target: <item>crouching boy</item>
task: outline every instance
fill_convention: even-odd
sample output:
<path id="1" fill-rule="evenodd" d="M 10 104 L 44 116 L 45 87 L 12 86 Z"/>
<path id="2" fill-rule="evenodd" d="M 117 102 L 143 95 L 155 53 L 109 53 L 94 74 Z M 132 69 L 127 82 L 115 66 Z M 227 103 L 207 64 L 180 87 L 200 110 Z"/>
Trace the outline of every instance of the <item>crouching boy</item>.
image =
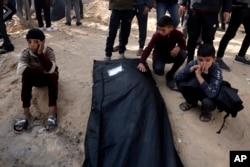
<path id="1" fill-rule="evenodd" d="M 176 76 L 176 82 L 178 89 L 182 94 L 186 102 L 181 103 L 179 106 L 182 111 L 186 111 L 191 109 L 192 107 L 196 107 L 200 100 L 202 105 L 201 109 L 200 120 L 206 122 L 211 120 L 211 111 L 216 110 L 216 105 L 214 99 L 219 92 L 221 84 L 223 80 L 221 69 L 217 63 L 215 63 L 215 49 L 213 45 L 207 44 L 202 44 L 199 48 L 197 54 L 197 60 L 190 61 Z"/>
<path id="2" fill-rule="evenodd" d="M 17 74 L 22 75 L 22 83 L 21 98 L 23 106 L 24 111 L 24 115 L 22 119 L 17 119 L 14 125 L 14 131 L 21 132 L 27 129 L 28 125 L 28 121 L 32 118 L 29 108 L 31 104 L 30 103 L 32 96 L 32 88 L 33 86 L 37 87 L 41 87 L 48 86 L 48 90 L 49 102 L 48 101 L 49 108 L 48 119 L 46 125 L 46 130 L 51 130 L 57 128 L 57 112 L 56 108 L 57 104 L 58 84 L 58 68 L 55 62 L 55 55 L 53 49 L 45 45 L 45 35 L 41 30 L 37 29 L 30 29 L 26 36 L 28 46 L 19 56 L 19 58 L 17 70 Z"/>
<path id="3" fill-rule="evenodd" d="M 183 63 L 185 60 L 187 56 L 186 49 L 186 45 L 184 37 L 182 33 L 174 28 L 172 19 L 168 16 L 164 16 L 157 22 L 158 29 L 151 39 L 148 45 L 143 52 L 141 56 L 140 64 L 137 67 L 140 71 L 145 72 L 146 70 L 145 66 L 147 57 L 149 56 L 152 50 L 153 50 L 153 69 L 155 74 L 159 75 L 163 75 L 164 73 L 165 64 L 168 63 L 173 63 L 173 65 L 171 69 L 167 72 L 166 78 L 167 86 L 171 89 L 175 88 L 175 83 L 174 76 L 176 72 Z"/>

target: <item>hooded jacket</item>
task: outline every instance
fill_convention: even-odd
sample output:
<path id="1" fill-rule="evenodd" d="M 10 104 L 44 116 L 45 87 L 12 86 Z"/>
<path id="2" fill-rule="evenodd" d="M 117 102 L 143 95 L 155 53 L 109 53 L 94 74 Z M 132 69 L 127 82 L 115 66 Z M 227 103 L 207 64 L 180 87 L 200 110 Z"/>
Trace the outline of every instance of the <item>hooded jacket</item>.
<path id="1" fill-rule="evenodd" d="M 219 11 L 222 6 L 222 11 L 225 12 L 231 12 L 232 4 L 232 0 L 179 0 L 179 4 L 185 6 L 189 3 L 191 5 L 189 6 L 190 10 L 205 12 L 219 12 Z"/>

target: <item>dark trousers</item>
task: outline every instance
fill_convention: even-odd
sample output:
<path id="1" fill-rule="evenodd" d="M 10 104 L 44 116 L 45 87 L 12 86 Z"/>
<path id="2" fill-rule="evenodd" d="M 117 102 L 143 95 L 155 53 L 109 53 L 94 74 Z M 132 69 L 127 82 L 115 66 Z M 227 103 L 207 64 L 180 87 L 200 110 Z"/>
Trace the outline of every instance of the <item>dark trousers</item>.
<path id="1" fill-rule="evenodd" d="M 139 34 L 139 48 L 142 48 L 143 49 L 145 44 L 147 33 L 147 28 L 148 14 L 144 15 L 145 4 L 140 4 L 142 5 L 135 5 L 134 4 L 132 13 L 131 18 L 132 21 L 135 16 L 136 16 L 138 22 Z M 121 36 L 121 32 L 119 35 L 119 41 L 120 41 L 122 37 Z"/>
<path id="2" fill-rule="evenodd" d="M 216 102 L 215 104 L 214 100 L 207 98 L 207 97 L 201 88 L 197 87 L 181 86 L 181 85 L 178 81 L 176 84 L 179 91 L 180 91 L 184 98 L 186 102 L 193 105 L 197 105 L 199 100 L 200 101 L 202 102 L 202 108 L 206 110 L 207 111 L 213 111 L 216 107 Z"/>
<path id="3" fill-rule="evenodd" d="M 155 74 L 159 75 L 163 75 L 164 73 L 165 64 L 168 63 L 173 63 L 173 65 L 171 69 L 169 70 L 169 74 L 170 74 L 174 75 L 176 72 L 178 70 L 185 60 L 187 56 L 187 55 L 186 51 L 183 50 L 182 49 L 176 57 L 172 57 L 171 55 L 156 55 L 153 60 L 153 69 Z"/>
<path id="4" fill-rule="evenodd" d="M 37 87 L 41 87 L 48 86 L 48 91 L 49 101 L 48 105 L 51 106 L 55 106 L 57 105 L 58 85 L 58 79 L 59 77 L 58 72 L 55 72 L 51 74 L 44 74 L 43 72 L 29 68 L 30 67 L 27 67 L 24 72 L 22 78 L 22 85 L 21 98 L 23 103 L 23 107 L 25 108 L 30 107 L 30 103 L 32 96 L 32 88 L 33 86 Z"/>
<path id="5" fill-rule="evenodd" d="M 109 29 L 108 36 L 106 42 L 106 46 L 105 53 L 106 51 L 106 56 L 111 57 L 112 55 L 113 47 L 118 29 L 120 25 L 120 36 L 121 36 L 120 40 L 119 49 L 119 53 L 124 53 L 126 49 L 126 46 L 128 42 L 128 38 L 130 33 L 131 25 L 131 18 L 132 10 L 112 10 L 111 17 L 110 15 Z"/>
<path id="6" fill-rule="evenodd" d="M 201 33 L 202 33 L 202 40 L 204 43 L 213 44 L 214 36 L 217 28 L 218 14 L 219 13 L 214 13 L 196 12 L 190 11 L 189 14 L 187 26 L 188 28 L 188 40 L 187 44 L 188 58 L 188 62 L 189 62 L 194 59 L 194 54 L 196 46 L 196 43 Z"/>
<path id="7" fill-rule="evenodd" d="M 3 7 L 5 11 L 3 15 L 4 22 L 8 21 L 6 20 L 11 20 L 13 15 L 15 14 L 17 10 L 16 10 L 15 6 L 13 6 L 9 1 L 8 4 L 4 5 L 3 6 Z"/>
<path id="8" fill-rule="evenodd" d="M 238 56 L 240 56 L 244 57 L 249 47 L 250 43 L 250 8 L 244 7 L 233 7 L 230 21 L 227 29 L 225 33 L 220 42 L 219 47 L 217 54 L 217 57 L 223 57 L 227 46 L 230 40 L 235 36 L 238 29 L 241 24 L 243 24 L 245 29 L 246 34 L 241 46 Z"/>
<path id="9" fill-rule="evenodd" d="M 50 0 L 35 0 L 35 5 L 36 15 L 38 22 L 38 26 L 40 27 L 44 27 L 44 25 L 42 16 L 42 12 L 43 10 L 46 26 L 46 28 L 51 27 L 50 9 Z"/>
<path id="10" fill-rule="evenodd" d="M 4 42 L 3 44 L 5 47 L 9 47 L 9 46 L 13 47 L 13 45 L 12 45 L 10 40 L 7 34 L 6 27 L 6 26 L 3 19 L 3 5 L 0 1 L 0 33 L 3 38 Z"/>
<path id="11" fill-rule="evenodd" d="M 82 0 L 79 0 L 80 11 L 80 15 L 83 16 L 83 4 Z"/>

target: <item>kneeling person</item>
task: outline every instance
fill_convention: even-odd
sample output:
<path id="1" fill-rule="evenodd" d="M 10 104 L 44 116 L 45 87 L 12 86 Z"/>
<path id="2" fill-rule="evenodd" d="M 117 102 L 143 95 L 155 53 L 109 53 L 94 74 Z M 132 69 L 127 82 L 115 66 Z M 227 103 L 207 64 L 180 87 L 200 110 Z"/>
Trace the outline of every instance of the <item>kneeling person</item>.
<path id="1" fill-rule="evenodd" d="M 187 56 L 186 49 L 186 43 L 184 37 L 184 35 L 179 31 L 175 29 L 174 28 L 172 19 L 168 16 L 164 16 L 157 22 L 158 29 L 151 39 L 148 45 L 143 52 L 141 58 L 140 63 L 137 68 L 144 73 L 146 70 L 145 66 L 147 57 L 149 56 L 152 50 L 153 50 L 153 68 L 154 72 L 158 75 L 163 75 L 164 73 L 165 64 L 168 63 L 173 63 L 173 64 L 172 68 L 168 71 L 166 76 L 167 86 L 171 89 L 175 88 L 175 84 L 174 75 L 179 68 L 183 63 L 185 60 Z"/>
<path id="2" fill-rule="evenodd" d="M 178 89 L 182 94 L 186 102 L 181 103 L 179 106 L 182 111 L 186 111 L 192 108 L 197 106 L 199 100 L 202 104 L 201 110 L 200 120 L 206 122 L 211 120 L 211 111 L 216 110 L 216 104 L 214 99 L 219 92 L 221 86 L 222 80 L 223 82 L 222 72 L 219 66 L 215 61 L 216 60 L 215 55 L 215 48 L 210 44 L 202 44 L 199 48 L 197 54 L 197 60 L 190 61 L 176 76 L 176 82 Z"/>
<path id="3" fill-rule="evenodd" d="M 37 87 L 41 87 L 48 86 L 48 90 L 49 100 L 48 104 L 49 106 L 49 114 L 46 127 L 46 130 L 51 130 L 57 128 L 57 110 L 56 112 L 58 89 L 58 79 L 59 75 L 58 72 L 58 68 L 55 62 L 55 55 L 53 49 L 45 45 L 45 35 L 41 30 L 37 29 L 30 29 L 27 34 L 26 37 L 28 43 L 28 47 L 19 55 L 19 58 L 17 70 L 17 74 L 22 75 L 22 85 L 21 98 L 23 103 L 24 113 L 24 118 L 17 120 L 14 126 L 14 130 L 20 132 L 28 128 L 28 121 L 32 118 L 29 108 L 31 104 L 30 103 L 32 96 L 32 88 L 33 86 Z"/>

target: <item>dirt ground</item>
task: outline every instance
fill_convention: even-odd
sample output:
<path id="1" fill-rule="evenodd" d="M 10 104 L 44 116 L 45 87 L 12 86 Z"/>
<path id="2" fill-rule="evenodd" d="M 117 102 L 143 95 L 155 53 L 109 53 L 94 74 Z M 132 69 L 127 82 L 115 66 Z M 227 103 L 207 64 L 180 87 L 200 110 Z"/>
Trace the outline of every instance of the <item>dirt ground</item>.
<path id="1" fill-rule="evenodd" d="M 8 27 L 8 31 L 11 36 L 10 38 L 15 46 L 15 51 L 4 55 L 0 55 L 0 166 L 7 167 L 39 167 L 44 166 L 57 167 L 70 166 L 77 167 L 81 166 L 84 160 L 84 141 L 87 123 L 91 108 L 92 90 L 92 72 L 93 60 L 103 60 L 105 54 L 104 50 L 107 35 L 109 14 L 108 5 L 106 1 L 100 0 L 95 0 L 97 1 L 85 3 L 85 18 L 82 26 L 76 27 L 73 23 L 71 27 L 64 26 L 65 18 L 52 23 L 60 29 L 54 32 L 49 32 L 45 31 L 47 45 L 51 46 L 55 51 L 60 74 L 59 85 L 58 112 L 59 127 L 55 132 L 49 133 L 44 130 L 44 125 L 47 115 L 47 92 L 46 88 L 33 88 L 33 96 L 31 109 L 32 115 L 38 119 L 32 124 L 33 128 L 25 133 L 17 135 L 13 131 L 13 124 L 16 118 L 22 117 L 22 104 L 20 99 L 21 85 L 21 77 L 16 74 L 17 60 L 17 56 L 27 45 L 25 38 L 27 30 L 18 24 L 17 17 Z M 229 117 L 221 134 L 216 133 L 222 124 L 224 113 L 220 113 L 215 111 L 211 122 L 205 123 L 199 121 L 199 108 L 194 109 L 189 112 L 181 112 L 177 106 L 183 101 L 182 96 L 178 93 L 167 88 L 165 82 L 165 77 L 154 76 L 166 104 L 172 128 L 175 145 L 185 167 L 229 167 L 229 150 L 250 150 L 250 132 L 247 130 L 250 126 L 250 107 L 249 103 L 250 99 L 250 82 L 246 80 L 250 77 L 250 66 L 237 64 L 233 62 L 235 56 L 239 50 L 240 46 L 245 34 L 238 30 L 237 36 L 229 43 L 224 60 L 231 67 L 232 71 L 227 73 L 223 71 L 224 79 L 230 81 L 232 86 L 239 89 L 239 94 L 243 101 L 245 108 L 240 112 L 236 118 Z M 134 21 L 126 55 L 129 58 L 136 58 L 136 52 L 138 48 L 138 32 L 136 21 Z M 155 30 L 155 10 L 152 10 L 149 16 L 147 44 Z M 224 32 L 216 32 L 215 44 L 216 49 Z M 114 53 L 112 59 L 118 58 L 118 53 Z M 151 57 L 147 60 L 151 67 Z M 167 65 L 165 72 L 169 69 L 171 65 Z M 246 54 L 250 56 L 250 49 Z"/>

